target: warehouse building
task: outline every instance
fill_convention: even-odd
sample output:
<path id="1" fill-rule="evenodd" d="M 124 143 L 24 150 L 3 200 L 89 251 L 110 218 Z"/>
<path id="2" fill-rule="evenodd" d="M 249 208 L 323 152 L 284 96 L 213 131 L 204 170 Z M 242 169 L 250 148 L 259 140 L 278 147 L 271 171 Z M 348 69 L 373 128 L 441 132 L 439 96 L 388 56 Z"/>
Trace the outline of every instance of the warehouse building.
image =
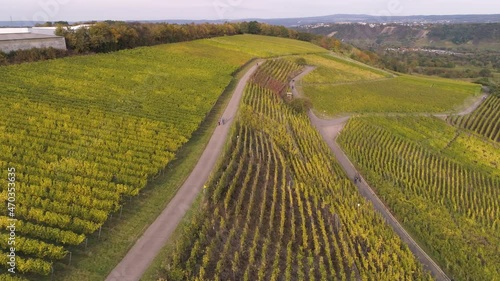
<path id="1" fill-rule="evenodd" d="M 66 43 L 64 37 L 48 34 L 42 34 L 30 32 L 29 28 L 2 28 L 0 31 L 0 51 L 7 53 L 12 51 L 36 48 L 47 48 L 51 47 L 57 49 L 62 49 L 66 50 Z"/>

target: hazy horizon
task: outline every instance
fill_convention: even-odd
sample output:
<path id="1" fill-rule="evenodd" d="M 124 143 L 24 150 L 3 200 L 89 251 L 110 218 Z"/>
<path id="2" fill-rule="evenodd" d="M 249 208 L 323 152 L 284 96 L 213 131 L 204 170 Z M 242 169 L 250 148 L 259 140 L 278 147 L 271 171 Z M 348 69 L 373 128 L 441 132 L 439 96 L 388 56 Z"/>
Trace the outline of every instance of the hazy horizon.
<path id="1" fill-rule="evenodd" d="M 60 20 L 71 21 L 96 20 L 209 20 L 259 18 L 265 19 L 278 18 L 311 17 L 339 14 L 349 14 L 379 16 L 387 17 L 394 16 L 429 15 L 499 14 L 500 14 L 500 2 L 492 4 L 489 0 L 469 1 L 439 0 L 425 0 L 421 1 L 407 0 L 354 0 L 337 3 L 331 3 L 327 0 L 312 0 L 308 1 L 298 0 L 273 0 L 269 1 L 259 0 L 190 0 L 179 3 L 168 3 L 157 0 L 145 0 L 141 1 L 129 0 L 109 0 L 104 2 L 95 0 L 4 0 L 3 8 L 0 14 L 0 21 L 56 21 Z"/>

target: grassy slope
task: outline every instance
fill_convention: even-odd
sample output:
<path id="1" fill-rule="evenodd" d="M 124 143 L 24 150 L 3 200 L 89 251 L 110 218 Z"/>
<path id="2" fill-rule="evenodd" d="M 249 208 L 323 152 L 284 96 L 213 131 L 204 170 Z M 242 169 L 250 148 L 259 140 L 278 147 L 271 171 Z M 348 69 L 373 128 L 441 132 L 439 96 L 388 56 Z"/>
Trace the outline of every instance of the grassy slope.
<path id="1" fill-rule="evenodd" d="M 227 37 L 219 37 L 206 40 L 203 40 L 203 44 L 211 46 L 217 46 L 229 50 L 236 50 L 250 55 L 254 57 L 271 57 L 296 54 L 319 53 L 323 53 L 327 51 L 320 47 L 311 44 L 307 42 L 281 38 L 255 35 L 239 35 L 241 36 Z"/>
<path id="2" fill-rule="evenodd" d="M 317 66 L 316 70 L 303 78 L 303 83 L 310 84 L 325 84 L 344 83 L 365 80 L 371 80 L 387 78 L 392 76 L 391 74 L 363 65 L 357 62 L 346 61 L 331 55 L 309 55 L 304 57 L 306 60 L 307 64 Z"/>
<path id="3" fill-rule="evenodd" d="M 231 92 L 237 81 L 233 80 L 220 100 L 215 106 L 197 131 L 193 135 L 191 139 L 177 152 L 176 159 L 166 168 L 166 176 L 161 177 L 144 189 L 141 195 L 128 201 L 120 219 L 116 219 L 117 214 L 104 226 L 100 240 L 95 234 L 89 238 L 88 248 L 83 245 L 71 250 L 74 252 L 71 267 L 60 263 L 56 265 L 55 280 L 103 280 L 109 272 L 119 261 L 147 227 L 157 216 L 168 203 L 196 163 L 211 135 L 218 117 L 223 110 L 223 105 L 227 102 Z M 185 54 L 222 57 L 226 57 L 225 53 L 235 51 L 240 54 L 237 59 L 239 63 L 250 58 L 250 56 L 272 56 L 305 53 L 324 52 L 324 50 L 308 43 L 285 39 L 261 36 L 247 35 L 210 39 L 178 44 L 173 44 L 178 52 Z M 98 61 L 104 56 L 113 56 L 117 54 L 104 55 L 75 58 L 91 62 Z M 214 53 L 212 47 L 215 41 L 219 51 Z M 172 48 L 169 44 L 152 48 Z M 139 77 L 134 78 L 138 83 L 143 80 Z M 186 81 L 183 86 L 192 84 Z M 174 72 L 172 77 L 178 77 Z M 132 50 L 131 52 L 138 52 L 138 50 Z M 188 81 L 191 76 L 187 76 Z"/>
<path id="4" fill-rule="evenodd" d="M 314 64 L 319 65 L 318 69 L 304 78 L 303 86 L 305 94 L 311 99 L 317 111 L 322 114 L 333 115 L 344 113 L 373 113 L 396 112 L 445 112 L 450 111 L 463 104 L 466 99 L 478 94 L 481 86 L 468 83 L 430 77 L 404 75 L 392 78 L 368 68 L 356 65 L 350 62 L 343 62 L 338 58 L 333 62 L 327 63 L 317 59 L 309 60 Z"/>

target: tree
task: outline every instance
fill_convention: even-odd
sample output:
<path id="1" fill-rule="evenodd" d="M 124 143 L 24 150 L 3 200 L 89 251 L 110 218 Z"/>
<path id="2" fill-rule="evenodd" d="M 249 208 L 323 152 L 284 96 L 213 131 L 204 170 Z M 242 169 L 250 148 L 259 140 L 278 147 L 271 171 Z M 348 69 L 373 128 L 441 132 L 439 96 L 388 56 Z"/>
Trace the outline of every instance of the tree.
<path id="1" fill-rule="evenodd" d="M 479 74 L 480 76 L 485 77 L 492 77 L 492 73 L 490 69 L 485 68 L 483 69 L 479 72 Z"/>
<path id="2" fill-rule="evenodd" d="M 297 64 L 301 66 L 303 66 L 307 65 L 307 62 L 305 58 L 301 57 L 300 57 L 296 59 L 295 62 Z"/>
<path id="3" fill-rule="evenodd" d="M 60 26 L 67 26 L 70 24 L 66 21 L 57 21 L 53 23 L 55 24 L 53 25 Z"/>
<path id="4" fill-rule="evenodd" d="M 107 52 L 116 50 L 116 45 L 117 41 L 113 35 L 109 24 L 105 23 L 99 23 L 92 25 L 89 29 L 89 36 L 90 46 L 91 50 L 98 52 Z"/>
<path id="5" fill-rule="evenodd" d="M 90 51 L 90 36 L 87 28 L 85 27 L 84 27 L 79 29 L 69 34 L 74 35 L 69 37 L 71 42 L 70 46 L 79 53 L 86 53 Z"/>
<path id="6" fill-rule="evenodd" d="M 248 33 L 253 34 L 259 34 L 261 32 L 261 28 L 259 23 L 256 21 L 252 21 L 248 23 Z"/>
<path id="7" fill-rule="evenodd" d="M 118 23 L 120 24 L 113 25 L 111 28 L 111 32 L 117 45 L 117 49 L 123 49 L 132 48 L 136 46 L 140 45 L 138 32 L 131 26 L 124 23 Z"/>
<path id="8" fill-rule="evenodd" d="M 0 53 L 0 65 L 7 65 L 8 63 L 5 53 L 1 52 Z"/>
<path id="9" fill-rule="evenodd" d="M 301 98 L 294 98 L 289 104 L 292 109 L 298 113 L 304 113 L 308 112 L 311 107 L 312 107 L 312 103 L 309 99 Z"/>
<path id="10" fill-rule="evenodd" d="M 298 40 L 310 42 L 311 41 L 317 36 L 310 33 L 304 32 L 298 32 L 297 37 Z"/>

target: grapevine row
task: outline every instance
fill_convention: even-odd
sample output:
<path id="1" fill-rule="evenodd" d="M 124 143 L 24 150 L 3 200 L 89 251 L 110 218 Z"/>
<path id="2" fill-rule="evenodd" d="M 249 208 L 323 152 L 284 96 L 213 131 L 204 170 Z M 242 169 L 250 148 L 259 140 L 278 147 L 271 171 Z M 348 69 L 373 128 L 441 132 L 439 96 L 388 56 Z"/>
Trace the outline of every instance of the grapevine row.
<path id="1" fill-rule="evenodd" d="M 80 245 L 89 235 L 102 228 L 109 217 L 124 205 L 124 196 L 135 196 L 151 181 L 163 172 L 181 146 L 185 144 L 213 106 L 220 94 L 231 79 L 231 75 L 247 58 L 240 53 L 225 53 L 217 57 L 177 54 L 158 47 L 106 55 L 56 60 L 41 63 L 0 67 L 0 92 L 2 117 L 0 121 L 0 176 L 7 179 L 7 167 L 16 168 L 16 203 L 15 210 L 17 242 L 16 248 L 21 273 L 49 274 L 52 264 L 65 258 L 71 247 Z M 6 207 L 0 211 L 0 227 L 8 225 Z M 0 200 L 5 203 L 8 195 L 6 185 L 0 185 Z M 0 250 L 8 252 L 11 245 L 6 245 L 1 236 Z M 198 77 L 198 72 L 214 76 L 209 79 Z M 2 261 L 0 267 L 5 269 L 8 265 Z M 178 71 L 178 66 L 185 70 L 183 74 Z M 167 72 L 176 73 L 165 78 Z"/>
<path id="2" fill-rule="evenodd" d="M 448 118 L 448 122 L 459 127 L 476 132 L 478 134 L 497 142 L 500 142 L 500 98 L 496 96 L 490 95 L 481 105 L 481 106 L 472 113 L 464 116 L 454 116 Z"/>
<path id="3" fill-rule="evenodd" d="M 417 143 L 386 127 L 375 118 L 358 118 L 350 120 L 339 138 L 339 143 L 364 173 L 369 181 L 398 216 L 436 256 L 439 261 L 458 278 L 462 280 L 493 280 L 500 277 L 498 247 L 487 247 L 482 241 L 487 241 L 493 245 L 500 244 L 500 178 L 457 162 L 455 159 Z M 425 118 L 421 118 L 418 123 L 424 128 Z M 410 130 L 402 127 L 401 132 Z M 398 123 L 398 118 L 391 121 Z"/>
<path id="4" fill-rule="evenodd" d="M 169 280 L 283 280 L 351 280 L 355 279 L 374 280 L 430 280 L 430 276 L 424 272 L 409 250 L 384 222 L 369 204 L 365 203 L 334 159 L 329 149 L 320 136 L 310 125 L 306 115 L 296 113 L 280 99 L 274 89 L 251 82 L 247 86 L 240 112 L 221 166 L 214 174 L 204 195 L 203 208 L 191 223 L 187 232 L 177 244 L 176 250 L 165 261 L 166 266 L 159 277 Z"/>

